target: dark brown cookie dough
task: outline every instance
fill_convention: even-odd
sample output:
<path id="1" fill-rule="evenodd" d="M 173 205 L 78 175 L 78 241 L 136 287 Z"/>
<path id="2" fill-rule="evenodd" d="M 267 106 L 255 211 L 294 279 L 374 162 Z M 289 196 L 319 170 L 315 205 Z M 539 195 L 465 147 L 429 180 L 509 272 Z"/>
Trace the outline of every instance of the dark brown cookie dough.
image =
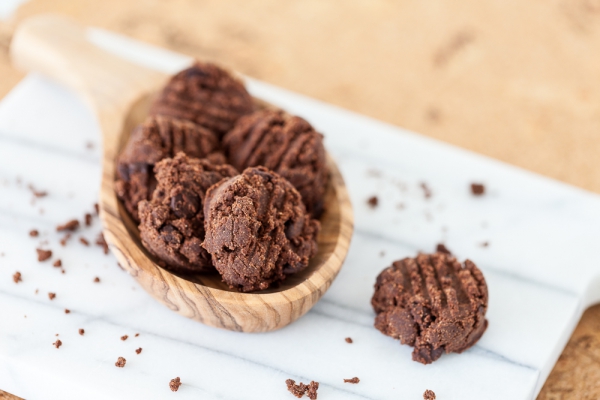
<path id="1" fill-rule="evenodd" d="M 212 256 L 213 264 L 229 286 L 246 292 L 266 289 L 273 283 L 284 280 L 286 275 L 295 273 L 305 268 L 310 258 L 317 253 L 317 244 L 316 240 L 320 227 L 319 222 L 310 218 L 298 192 L 289 182 L 277 174 L 263 167 L 247 168 L 241 175 L 222 181 L 208 190 L 204 204 L 206 236 L 203 246 Z"/>
<path id="2" fill-rule="evenodd" d="M 201 272 L 213 270 L 210 255 L 201 246 L 204 236 L 204 212 L 203 205 L 207 189 L 224 178 L 235 176 L 238 172 L 228 164 L 215 165 L 206 160 L 189 157 L 181 152 L 173 158 L 167 158 L 159 162 L 154 170 L 158 184 L 150 201 L 142 200 L 139 205 L 140 225 L 140 236 L 145 247 L 153 254 L 165 263 L 163 267 L 181 272 Z"/>
<path id="3" fill-rule="evenodd" d="M 151 108 L 150 113 L 158 115 L 167 115 L 177 118 L 191 121 L 210 130 L 219 136 L 223 135 L 232 128 L 240 116 L 252 112 L 254 108 L 253 100 L 245 88 L 243 83 L 225 70 L 213 64 L 196 62 L 193 66 L 180 72 L 173 77 L 165 87 Z"/>
<path id="4" fill-rule="evenodd" d="M 189 156 L 199 158 L 208 158 L 215 163 L 225 163 L 224 155 L 219 150 L 219 142 L 217 137 L 211 132 L 206 129 L 187 121 L 179 120 L 169 117 L 155 116 L 148 118 L 132 132 L 128 142 L 118 158 L 117 169 L 118 177 L 115 186 L 117 195 L 123 202 L 127 210 L 131 214 L 135 221 L 139 222 L 138 203 L 143 200 L 149 200 L 156 186 L 156 181 L 153 171 L 154 165 L 164 158 L 175 156 L 179 152 L 183 152 Z"/>
<path id="5" fill-rule="evenodd" d="M 323 208 L 324 195 L 329 177 L 326 162 L 326 155 L 323 143 L 323 136 L 319 133 L 306 121 L 300 117 L 290 116 L 281 111 L 273 110 L 260 110 L 250 115 L 242 117 L 233 129 L 223 139 L 223 146 L 230 163 L 240 170 L 248 167 L 259 166 L 267 167 L 287 179 L 300 193 L 309 213 L 316 217 L 320 216 Z"/>
<path id="6" fill-rule="evenodd" d="M 488 323 L 485 318 L 488 302 L 488 289 L 482 273 L 469 259 L 462 265 L 451 255 L 439 252 L 431 255 L 421 254 L 414 258 L 406 258 L 396 262 L 381 272 L 377 279 L 371 304 L 376 312 L 375 327 L 385 334 L 414 347 L 412 359 L 427 365 L 445 353 L 455 352 L 460 353 L 475 344 L 486 330 Z"/>

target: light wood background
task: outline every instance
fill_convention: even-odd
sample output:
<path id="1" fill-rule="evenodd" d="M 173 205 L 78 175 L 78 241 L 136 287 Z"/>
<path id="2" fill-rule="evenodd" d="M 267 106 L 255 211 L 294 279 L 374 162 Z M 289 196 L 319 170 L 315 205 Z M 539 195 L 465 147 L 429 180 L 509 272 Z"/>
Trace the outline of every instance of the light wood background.
<path id="1" fill-rule="evenodd" d="M 5 94 L 22 76 L 11 69 L 5 51 L 13 27 L 22 17 L 42 12 L 58 12 L 70 15 L 84 23 L 110 29 L 161 46 L 194 56 L 212 59 L 253 77 L 372 116 L 595 192 L 600 193 L 600 0 L 464 0 L 460 2 L 405 0 L 264 0 L 135 0 L 29 0 L 12 20 L 0 25 L 0 95 Z M 600 305 L 587 311 L 538 398 L 542 400 L 600 398 Z"/>

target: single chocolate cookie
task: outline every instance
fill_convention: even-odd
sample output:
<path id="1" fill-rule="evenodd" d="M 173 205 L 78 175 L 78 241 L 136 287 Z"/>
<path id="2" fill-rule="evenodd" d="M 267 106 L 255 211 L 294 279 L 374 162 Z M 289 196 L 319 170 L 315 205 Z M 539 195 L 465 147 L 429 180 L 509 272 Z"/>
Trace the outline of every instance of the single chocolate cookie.
<path id="1" fill-rule="evenodd" d="M 488 302 L 488 289 L 482 273 L 470 259 L 462 265 L 451 255 L 439 252 L 431 255 L 421 254 L 414 258 L 407 258 L 397 261 L 380 273 L 375 284 L 375 292 L 371 301 L 376 314 L 375 327 L 383 333 L 414 347 L 412 359 L 427 365 L 445 353 L 455 352 L 460 353 L 475 344 L 486 330 L 488 323 L 485 318 Z"/>
<path id="2" fill-rule="evenodd" d="M 240 116 L 252 112 L 254 108 L 253 100 L 240 80 L 235 78 L 225 70 L 213 64 L 196 62 L 193 66 L 178 73 L 167 84 L 151 108 L 150 113 L 170 116 L 191 121 L 212 131 L 220 137 L 232 128 Z"/>
<path id="3" fill-rule="evenodd" d="M 179 152 L 183 152 L 191 157 L 206 158 L 217 164 L 225 163 L 224 155 L 220 152 L 218 138 L 211 132 L 193 123 L 168 117 L 156 116 L 151 116 L 134 129 L 125 147 L 117 159 L 117 180 L 115 184 L 115 188 L 117 195 L 123 202 L 127 210 L 136 222 L 139 222 L 138 203 L 142 200 L 149 200 L 156 186 L 156 181 L 153 171 L 154 165 L 164 158 L 172 157 Z"/>
<path id="4" fill-rule="evenodd" d="M 174 158 L 167 158 L 157 163 L 154 170 L 157 181 L 157 186 L 150 201 L 142 200 L 139 205 L 139 213 L 141 220 L 139 228 L 143 245 L 153 254 L 164 262 L 165 268 L 181 272 L 202 272 L 213 270 L 210 256 L 201 246 L 204 236 L 204 213 L 203 204 L 206 192 L 209 187 L 223 179 L 237 175 L 237 171 L 231 166 L 226 164 L 218 165 L 212 164 L 208 160 L 189 157 L 179 152 Z"/>
<path id="5" fill-rule="evenodd" d="M 273 110 L 261 110 L 241 118 L 233 129 L 223 139 L 223 146 L 229 161 L 232 165 L 240 170 L 248 167 L 259 166 L 264 166 L 276 172 L 288 180 L 300 193 L 308 211 L 314 217 L 319 217 L 323 209 L 323 203 L 329 175 L 326 164 L 326 155 L 323 143 L 323 136 L 319 133 L 306 121 L 300 117 L 290 116 L 281 111 Z"/>
<path id="6" fill-rule="evenodd" d="M 295 273 L 308 266 L 309 259 L 317 253 L 316 239 L 320 228 L 319 222 L 310 218 L 298 192 L 289 182 L 273 172 L 263 167 L 247 168 L 243 174 L 230 179 L 222 181 L 208 190 L 204 204 L 206 237 L 203 246 L 212 256 L 213 264 L 222 276 L 223 281 L 231 287 L 246 292 L 268 288 L 272 283 L 283 281 L 287 275 Z"/>

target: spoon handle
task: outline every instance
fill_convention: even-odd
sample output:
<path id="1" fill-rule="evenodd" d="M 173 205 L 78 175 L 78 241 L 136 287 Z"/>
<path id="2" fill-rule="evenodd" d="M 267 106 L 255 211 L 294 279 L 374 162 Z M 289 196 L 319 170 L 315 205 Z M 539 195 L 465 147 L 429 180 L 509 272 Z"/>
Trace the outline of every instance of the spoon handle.
<path id="1" fill-rule="evenodd" d="M 26 71 L 38 72 L 69 87 L 83 97 L 96 113 L 102 125 L 106 119 L 120 121 L 133 102 L 143 94 L 158 87 L 165 82 L 166 75 L 132 63 L 97 47 L 87 40 L 85 28 L 69 18 L 56 15 L 46 14 L 28 18 L 19 25 L 14 34 L 10 50 L 11 58 L 14 65 Z"/>

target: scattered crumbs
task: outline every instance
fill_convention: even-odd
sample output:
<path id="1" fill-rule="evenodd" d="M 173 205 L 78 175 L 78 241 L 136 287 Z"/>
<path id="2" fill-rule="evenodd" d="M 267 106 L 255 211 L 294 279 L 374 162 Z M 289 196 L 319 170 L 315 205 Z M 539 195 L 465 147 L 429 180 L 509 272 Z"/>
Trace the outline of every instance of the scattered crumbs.
<path id="1" fill-rule="evenodd" d="M 127 340 L 128 339 L 128 335 L 124 335 L 119 338 L 123 341 Z"/>
<path id="2" fill-rule="evenodd" d="M 65 314 L 68 314 L 72 312 L 68 309 L 66 309 L 64 310 Z"/>
<path id="3" fill-rule="evenodd" d="M 424 193 L 425 198 L 428 199 L 432 197 L 432 193 L 431 190 L 427 184 L 428 183 L 422 182 L 421 181 L 420 186 Z"/>
<path id="4" fill-rule="evenodd" d="M 29 232 L 29 236 L 32 237 L 38 237 L 39 235 L 39 231 L 35 229 L 33 229 Z"/>
<path id="5" fill-rule="evenodd" d="M 431 390 L 427 389 L 423 394 L 423 399 L 426 400 L 435 400 L 436 398 L 436 397 L 435 393 Z"/>
<path id="6" fill-rule="evenodd" d="M 78 220 L 74 219 L 73 219 L 62 225 L 58 225 L 55 230 L 59 232 L 66 231 L 74 231 L 78 229 L 80 224 Z"/>
<path id="7" fill-rule="evenodd" d="M 80 237 L 79 240 L 83 245 L 88 246 L 89 246 L 89 241 L 83 237 Z"/>
<path id="8" fill-rule="evenodd" d="M 354 377 L 350 379 L 344 379 L 344 383 L 348 383 L 357 384 L 361 381 L 360 380 L 358 377 Z"/>
<path id="9" fill-rule="evenodd" d="M 126 359 L 122 357 L 118 357 L 118 359 L 115 364 L 116 367 L 122 368 L 124 367 L 126 363 Z"/>
<path id="10" fill-rule="evenodd" d="M 286 383 L 289 392 L 300 399 L 303 395 L 307 395 L 311 400 L 317 400 L 317 391 L 319 386 L 319 382 L 312 381 L 307 385 L 300 383 L 296 385 L 294 380 L 288 379 Z"/>
<path id="11" fill-rule="evenodd" d="M 354 343 L 353 342 L 352 338 L 348 337 L 346 339 L 345 337 L 345 342 L 350 344 Z"/>
<path id="12" fill-rule="evenodd" d="M 452 255 L 451 251 L 450 251 L 444 244 L 440 243 L 436 246 L 436 252 L 448 254 L 448 255 Z"/>
<path id="13" fill-rule="evenodd" d="M 141 347 L 135 350 L 136 354 L 140 354 L 142 352 L 142 348 Z"/>
<path id="14" fill-rule="evenodd" d="M 65 274 L 65 270 L 63 269 L 61 269 L 61 273 L 64 274 Z"/>
<path id="15" fill-rule="evenodd" d="M 21 273 L 17 271 L 13 275 L 13 279 L 14 283 L 17 283 L 22 281 L 22 277 Z"/>
<path id="16" fill-rule="evenodd" d="M 60 240 L 60 244 L 63 246 L 66 246 L 67 241 L 70 239 L 71 235 L 69 232 L 68 234 L 67 234 Z"/>
<path id="17" fill-rule="evenodd" d="M 471 193 L 475 196 L 481 196 L 485 194 L 485 186 L 482 184 L 476 183 L 472 183 L 471 186 Z"/>
<path id="18" fill-rule="evenodd" d="M 377 196 L 372 196 L 367 200 L 367 204 L 372 208 L 376 208 L 378 205 L 379 201 Z"/>
<path id="19" fill-rule="evenodd" d="M 57 337 L 60 335 L 57 333 L 54 335 Z"/>
<path id="20" fill-rule="evenodd" d="M 62 266 L 62 261 L 59 259 L 57 259 L 53 264 L 54 267 L 58 267 L 57 268 Z"/>
<path id="21" fill-rule="evenodd" d="M 178 391 L 179 387 L 181 386 L 181 382 L 179 377 L 174 378 L 176 379 L 171 379 L 169 383 L 169 388 L 170 386 L 171 391 L 175 392 Z"/>
<path id="22" fill-rule="evenodd" d="M 85 330 L 82 328 L 81 327 L 78 331 L 79 335 L 83 336 L 85 334 Z"/>
<path id="23" fill-rule="evenodd" d="M 35 292 L 36 296 L 39 292 L 39 289 L 36 289 Z"/>
<path id="24" fill-rule="evenodd" d="M 371 169 L 367 170 L 367 175 L 371 177 L 375 177 L 378 178 L 382 176 L 382 172 L 380 170 L 374 169 Z"/>
<path id="25" fill-rule="evenodd" d="M 99 283 L 100 282 L 100 278 L 99 277 L 95 277 L 93 281 L 95 283 Z"/>
<path id="26" fill-rule="evenodd" d="M 49 299 L 52 300 L 56 297 L 56 294 L 51 292 L 49 292 L 48 295 Z"/>
<path id="27" fill-rule="evenodd" d="M 98 203 L 95 203 L 94 206 L 94 208 L 96 215 L 99 215 L 99 207 Z"/>
<path id="28" fill-rule="evenodd" d="M 86 226 L 90 226 L 92 222 L 92 215 L 88 213 L 87 212 L 84 216 L 85 224 Z"/>
<path id="29" fill-rule="evenodd" d="M 102 232 L 100 232 L 95 242 L 95 244 L 99 245 L 99 246 L 103 247 L 104 254 L 108 254 L 109 252 L 109 248 L 107 243 Z"/>
<path id="30" fill-rule="evenodd" d="M 43 191 L 37 190 L 32 186 L 34 185 L 28 185 L 28 187 L 29 189 L 36 198 L 40 198 L 44 197 L 48 195 L 47 191 Z"/>
<path id="31" fill-rule="evenodd" d="M 379 255 L 380 257 L 384 257 L 385 255 L 385 251 L 380 251 Z"/>
<path id="32" fill-rule="evenodd" d="M 396 207 L 398 210 L 402 210 L 406 208 L 405 207 L 404 203 L 398 203 L 396 206 Z"/>
<path id="33" fill-rule="evenodd" d="M 58 349 L 62 344 L 62 341 L 58 339 L 52 344 Z"/>
<path id="34" fill-rule="evenodd" d="M 489 247 L 489 242 L 487 241 L 480 243 L 480 246 L 484 248 Z"/>
<path id="35" fill-rule="evenodd" d="M 137 337 L 141 334 L 137 333 L 133 336 Z"/>
<path id="36" fill-rule="evenodd" d="M 38 261 L 41 262 L 45 261 L 52 257 L 52 251 L 50 250 L 36 249 L 38 257 Z"/>

